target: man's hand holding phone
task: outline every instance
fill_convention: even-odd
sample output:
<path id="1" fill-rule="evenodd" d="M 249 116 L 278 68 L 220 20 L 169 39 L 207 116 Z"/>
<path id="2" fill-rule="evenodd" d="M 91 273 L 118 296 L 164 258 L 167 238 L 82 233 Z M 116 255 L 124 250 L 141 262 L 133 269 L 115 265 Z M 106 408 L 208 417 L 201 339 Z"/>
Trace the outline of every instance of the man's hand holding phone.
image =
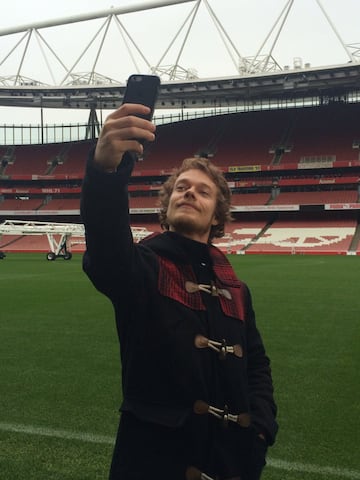
<path id="1" fill-rule="evenodd" d="M 130 151 L 142 157 L 144 149 L 144 143 L 155 141 L 155 125 L 151 122 L 154 110 L 160 84 L 159 77 L 151 75 L 131 75 L 128 80 L 125 91 L 122 105 L 115 111 L 108 116 L 101 131 L 96 147 L 94 160 L 98 167 L 106 171 L 111 172 L 115 171 L 122 159 L 125 152 Z"/>
<path id="2" fill-rule="evenodd" d="M 138 104 L 123 104 L 115 111 L 108 116 L 101 131 L 97 144 L 95 152 L 94 160 L 97 166 L 105 171 L 112 172 L 116 170 L 122 159 L 125 152 L 130 151 L 135 153 L 141 157 L 144 148 L 142 142 L 151 142 L 155 140 L 155 125 L 150 121 L 141 117 L 150 114 L 150 108 L 146 106 Z"/>

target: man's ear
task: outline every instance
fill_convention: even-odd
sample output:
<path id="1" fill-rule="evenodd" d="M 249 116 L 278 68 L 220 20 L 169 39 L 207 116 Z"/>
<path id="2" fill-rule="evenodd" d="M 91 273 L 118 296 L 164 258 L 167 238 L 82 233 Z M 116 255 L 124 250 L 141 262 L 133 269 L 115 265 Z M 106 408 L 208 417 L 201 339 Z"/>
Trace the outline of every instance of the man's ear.
<path id="1" fill-rule="evenodd" d="M 215 226 L 219 224 L 219 222 L 216 216 L 214 216 L 212 222 L 212 224 L 210 225 Z"/>

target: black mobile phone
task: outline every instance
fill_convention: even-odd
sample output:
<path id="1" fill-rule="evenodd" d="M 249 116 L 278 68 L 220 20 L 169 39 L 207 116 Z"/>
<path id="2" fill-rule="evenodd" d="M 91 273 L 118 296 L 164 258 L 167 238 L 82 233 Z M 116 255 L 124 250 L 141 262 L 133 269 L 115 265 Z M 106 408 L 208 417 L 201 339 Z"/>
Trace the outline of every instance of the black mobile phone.
<path id="1" fill-rule="evenodd" d="M 122 103 L 130 103 L 141 104 L 149 107 L 151 110 L 150 114 L 146 115 L 138 115 L 151 121 L 153 116 L 154 110 L 158 95 L 160 84 L 160 78 L 155 75 L 133 74 L 128 79 Z"/>

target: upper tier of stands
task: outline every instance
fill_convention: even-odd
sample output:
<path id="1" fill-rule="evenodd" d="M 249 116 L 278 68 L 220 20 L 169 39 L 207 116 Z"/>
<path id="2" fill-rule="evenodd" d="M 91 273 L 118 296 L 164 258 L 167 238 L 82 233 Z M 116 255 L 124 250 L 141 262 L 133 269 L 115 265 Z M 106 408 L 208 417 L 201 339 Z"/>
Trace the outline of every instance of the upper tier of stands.
<path id="1" fill-rule="evenodd" d="M 267 112 L 257 112 L 223 115 L 181 122 L 174 129 L 174 125 L 168 125 L 158 128 L 156 142 L 149 149 L 148 153 L 143 162 L 136 164 L 135 173 L 151 169 L 169 170 L 174 165 L 178 165 L 185 158 L 201 155 L 207 155 L 212 158 L 217 165 L 226 169 L 230 166 L 270 165 L 273 155 L 269 151 L 272 144 L 278 140 L 286 126 L 289 113 L 285 111 L 275 111 Z"/>
<path id="2" fill-rule="evenodd" d="M 90 151 L 93 142 L 85 142 L 75 143 L 71 143 L 67 144 L 64 150 L 60 162 L 62 163 L 57 163 L 54 167 L 52 174 L 57 175 L 70 175 L 77 176 L 80 178 L 84 177 L 85 163 Z"/>
<path id="3" fill-rule="evenodd" d="M 294 111 L 290 121 L 288 135 L 287 133 L 286 144 L 290 147 L 290 151 L 286 152 L 281 159 L 281 164 L 294 163 L 318 160 L 334 157 L 338 161 L 357 161 L 359 158 L 359 148 L 358 144 L 360 131 L 358 126 L 359 110 L 358 105 L 337 105 L 327 105 L 320 108 L 300 109 Z"/>
<path id="4" fill-rule="evenodd" d="M 144 160 L 135 164 L 134 175 L 144 175 L 150 171 L 168 173 L 185 158 L 203 154 L 213 157 L 215 163 L 223 168 L 238 167 L 272 166 L 277 169 L 279 166 L 300 165 L 310 161 L 321 161 L 328 159 L 339 162 L 359 162 L 359 148 L 360 133 L 358 125 L 358 119 L 360 115 L 360 104 L 332 104 L 319 107 L 306 107 L 299 109 L 291 109 L 260 111 L 221 115 L 158 126 L 156 142 L 148 146 Z M 82 177 L 88 152 L 93 146 L 93 141 L 84 141 L 79 143 L 69 143 L 34 146 L 17 146 L 12 153 L 12 157 L 8 165 L 4 159 L 9 149 L 0 149 L 1 168 L 0 174 L 8 176 L 25 175 L 68 175 Z"/>
<path id="5" fill-rule="evenodd" d="M 311 160 L 315 162 L 331 157 L 333 161 L 359 162 L 358 144 L 360 137 L 358 122 L 360 111 L 360 104 L 336 104 L 319 107 L 308 107 L 300 109 L 292 109 L 261 111 L 224 115 L 181 122 L 174 129 L 174 125 L 159 127 L 157 133 L 157 141 L 152 145 L 144 162 L 138 163 L 135 170 L 142 171 L 149 169 L 169 169 L 170 165 L 179 164 L 182 159 L 203 153 L 213 157 L 215 163 L 221 167 L 227 168 L 233 166 L 242 167 L 260 165 L 267 166 L 296 164 Z"/>
<path id="6" fill-rule="evenodd" d="M 3 172 L 6 176 L 27 175 L 45 175 L 50 173 L 52 169 L 52 164 L 60 153 L 63 145 L 53 144 L 48 145 L 22 146 L 17 146 L 12 153 L 8 164 L 3 166 Z"/>
<path id="7" fill-rule="evenodd" d="M 81 179 L 84 175 L 85 163 L 93 142 L 85 141 L 86 142 L 57 144 L 31 145 L 17 146 L 13 149 L 4 150 L 0 151 L 1 171 L 1 175 L 15 179 L 26 176 L 47 176 L 50 178 L 57 176 L 61 177 L 68 176 Z"/>

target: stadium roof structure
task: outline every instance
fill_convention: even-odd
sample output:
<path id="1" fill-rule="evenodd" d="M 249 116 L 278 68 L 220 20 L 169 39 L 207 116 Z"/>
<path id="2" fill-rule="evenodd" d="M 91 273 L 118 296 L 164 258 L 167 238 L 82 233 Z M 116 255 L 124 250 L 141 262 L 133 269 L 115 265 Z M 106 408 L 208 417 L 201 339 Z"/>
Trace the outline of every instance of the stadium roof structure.
<path id="1" fill-rule="evenodd" d="M 355 96 L 360 98 L 360 64 L 350 64 L 328 67 L 319 69 L 311 68 L 293 71 L 264 73 L 254 75 L 204 79 L 162 82 L 156 108 L 160 109 L 185 108 L 227 107 L 236 106 L 252 102 L 270 102 L 277 99 L 283 101 L 303 98 L 318 97 L 324 104 L 333 99 L 346 101 L 351 97 Z M 86 108 L 90 109 L 103 108 L 117 108 L 121 103 L 125 89 L 125 85 L 88 85 L 86 86 L 51 87 L 29 86 L 19 86 L 0 88 L 0 105 L 5 106 L 57 108 Z"/>
<path id="2" fill-rule="evenodd" d="M 133 70 L 127 73 L 135 73 L 138 66 L 135 60 L 135 53 L 141 58 L 148 71 L 159 76 L 163 79 L 156 109 L 202 108 L 213 107 L 230 107 L 253 103 L 264 103 L 279 100 L 287 102 L 297 98 L 317 98 L 319 103 L 340 100 L 346 101 L 360 97 L 360 66 L 356 44 L 346 46 L 320 1 L 314 0 L 343 49 L 348 61 L 342 65 L 314 68 L 307 64 L 303 65 L 301 59 L 292 67 L 281 67 L 274 57 L 274 51 L 295 0 L 284 0 L 284 6 L 257 53 L 252 58 L 242 56 L 208 0 L 149 0 L 141 3 L 133 3 L 127 7 L 117 8 L 4 29 L 0 30 L 0 39 L 4 37 L 14 41 L 13 47 L 0 59 L 0 67 L 4 66 L 15 52 L 22 48 L 19 60 L 13 74 L 2 76 L 0 71 L 0 106 L 46 108 L 83 108 L 91 110 L 116 108 L 121 103 L 126 83 L 97 72 L 98 62 L 103 51 L 110 26 L 115 24 L 133 61 Z M 236 74 L 218 78 L 199 78 L 196 70 L 183 68 L 180 63 L 184 48 L 201 5 L 205 7 L 236 69 Z M 159 60 L 153 64 L 147 59 L 122 21 L 124 15 L 187 3 L 191 8 L 183 23 Z M 103 24 L 90 40 L 72 67 L 66 67 L 66 59 L 60 57 L 42 33 L 61 26 L 88 22 L 95 19 L 105 19 Z M 43 80 L 26 76 L 25 61 L 30 54 L 30 44 L 36 40 L 53 81 L 54 86 Z M 93 55 L 91 70 L 85 73 L 76 72 L 80 61 L 97 40 L 98 46 Z M 176 41 L 181 43 L 173 65 L 163 65 L 166 54 Z M 62 79 L 57 81 L 50 65 L 54 59 L 63 72 Z M 263 54 L 265 46 L 269 49 Z"/>

